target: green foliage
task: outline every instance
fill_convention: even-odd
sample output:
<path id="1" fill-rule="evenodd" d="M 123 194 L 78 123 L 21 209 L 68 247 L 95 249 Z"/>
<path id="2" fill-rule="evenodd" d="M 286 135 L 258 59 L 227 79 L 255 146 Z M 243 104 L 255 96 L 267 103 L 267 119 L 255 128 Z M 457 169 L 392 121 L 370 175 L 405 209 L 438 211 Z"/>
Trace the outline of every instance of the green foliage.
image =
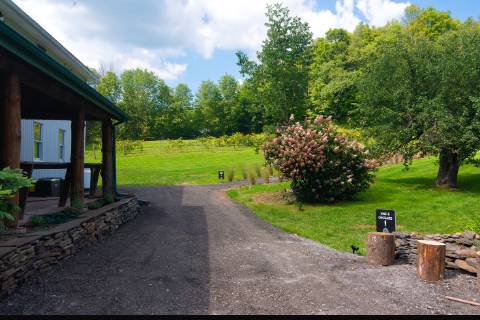
<path id="1" fill-rule="evenodd" d="M 229 168 L 227 171 L 227 178 L 229 182 L 233 182 L 234 181 L 235 173 L 235 169 L 233 168 Z"/>
<path id="2" fill-rule="evenodd" d="M 13 214 L 19 210 L 20 208 L 17 206 L 10 204 L 9 201 L 21 188 L 27 188 L 33 186 L 34 180 L 27 177 L 23 174 L 21 170 L 17 169 L 11 169 L 7 167 L 0 171 L 0 227 L 4 227 L 4 220 L 14 220 Z"/>
<path id="3" fill-rule="evenodd" d="M 248 170 L 247 166 L 243 165 L 241 167 L 242 176 L 244 180 L 248 179 Z"/>
<path id="4" fill-rule="evenodd" d="M 479 203 L 480 189 L 478 168 L 470 165 L 465 165 L 459 175 L 459 182 L 463 189 L 453 192 L 432 187 L 431 181 L 436 177 L 436 158 L 429 157 L 413 161 L 408 171 L 403 170 L 403 164 L 380 167 L 375 182 L 367 192 L 358 194 L 355 200 L 338 202 L 334 205 L 328 204 L 303 204 L 304 211 L 299 211 L 295 205 L 295 197 L 291 196 L 290 203 L 276 200 L 288 186 L 287 183 L 251 186 L 228 190 L 229 196 L 246 205 L 258 216 L 276 227 L 291 233 L 314 240 L 341 251 L 352 253 L 351 243 L 361 247 L 360 253 L 366 255 L 367 233 L 375 231 L 375 209 L 380 208 L 391 208 L 397 211 L 397 229 L 402 232 L 414 232 L 420 235 L 437 234 L 451 234 L 465 231 L 469 222 L 480 221 Z M 259 197 L 263 194 L 278 194 L 278 197 Z"/>
<path id="5" fill-rule="evenodd" d="M 479 99 L 480 75 L 477 71 L 480 67 L 480 28 L 477 24 L 461 26 L 433 37 L 417 34 L 412 35 L 410 31 L 399 25 L 392 25 L 376 40 L 375 48 L 366 59 L 365 68 L 359 87 L 360 102 L 358 110 L 360 123 L 375 140 L 379 150 L 385 152 L 401 152 L 406 159 L 410 159 L 418 152 L 440 154 L 440 165 L 437 185 L 447 184 L 455 187 L 459 164 L 475 155 L 476 151 L 480 149 L 480 108 Z"/>
<path id="6" fill-rule="evenodd" d="M 31 216 L 28 224 L 33 227 L 40 226 L 47 224 L 47 222 L 45 218 L 41 216 Z"/>
<path id="7" fill-rule="evenodd" d="M 261 175 L 262 173 L 263 182 L 267 184 L 271 183 L 270 182 L 270 174 L 268 169 L 266 168 L 263 169 Z"/>
<path id="8" fill-rule="evenodd" d="M 254 164 L 253 169 L 257 177 L 260 178 L 262 177 L 262 169 L 260 165 L 258 164 Z"/>
<path id="9" fill-rule="evenodd" d="M 467 230 L 472 231 L 478 234 L 480 234 L 480 218 L 477 217 L 477 219 L 473 219 L 467 224 L 466 229 Z"/>
<path id="10" fill-rule="evenodd" d="M 253 170 L 249 170 L 248 175 L 248 179 L 251 185 L 255 185 L 256 183 L 256 175 L 254 171 Z"/>
<path id="11" fill-rule="evenodd" d="M 253 101 L 259 101 L 263 106 L 264 119 L 269 119 L 263 123 L 281 124 L 286 122 L 292 113 L 298 118 L 304 118 L 308 105 L 307 93 L 308 89 L 308 72 L 311 59 L 311 51 L 312 35 L 307 24 L 301 21 L 300 17 L 291 17 L 288 8 L 277 4 L 267 6 L 267 37 L 264 41 L 261 50 L 257 54 L 258 64 L 249 60 L 246 54 L 241 52 L 237 53 L 238 63 L 241 68 L 241 73 L 246 76 L 253 87 Z"/>
<path id="12" fill-rule="evenodd" d="M 143 150 L 143 141 L 135 140 L 130 140 L 126 139 L 128 140 L 121 140 L 117 141 L 117 148 L 121 151 L 123 155 L 127 155 L 136 152 L 142 152 Z"/>
<path id="13" fill-rule="evenodd" d="M 313 122 L 307 120 L 304 126 L 299 123 L 279 128 L 277 137 L 264 146 L 265 157 L 268 164 L 272 165 L 291 181 L 291 186 L 299 200 L 311 202 L 333 202 L 338 200 L 347 199 L 360 192 L 367 190 L 375 177 L 371 173 L 377 166 L 376 161 L 368 159 L 368 152 L 357 141 L 350 141 L 344 136 L 338 134 L 336 129 L 331 122 L 331 118 L 320 116 Z"/>

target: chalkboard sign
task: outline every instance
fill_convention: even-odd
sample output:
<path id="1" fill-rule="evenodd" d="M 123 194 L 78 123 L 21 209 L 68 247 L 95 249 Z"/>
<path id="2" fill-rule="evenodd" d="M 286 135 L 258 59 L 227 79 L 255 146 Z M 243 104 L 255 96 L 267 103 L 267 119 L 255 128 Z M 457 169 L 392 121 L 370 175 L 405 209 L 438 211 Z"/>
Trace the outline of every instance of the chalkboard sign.
<path id="1" fill-rule="evenodd" d="M 377 209 L 376 212 L 376 228 L 377 232 L 391 233 L 396 231 L 396 223 L 395 210 L 391 210 Z"/>
<path id="2" fill-rule="evenodd" d="M 224 171 L 219 171 L 218 174 L 218 178 L 222 180 L 224 180 L 225 176 Z"/>

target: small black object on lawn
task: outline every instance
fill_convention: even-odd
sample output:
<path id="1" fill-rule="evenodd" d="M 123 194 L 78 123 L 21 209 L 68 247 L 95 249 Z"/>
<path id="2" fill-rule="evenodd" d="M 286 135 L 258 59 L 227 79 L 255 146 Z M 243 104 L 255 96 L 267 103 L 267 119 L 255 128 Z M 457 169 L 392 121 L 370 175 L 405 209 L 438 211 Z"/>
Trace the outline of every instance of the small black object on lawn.
<path id="1" fill-rule="evenodd" d="M 376 212 L 376 232 L 392 233 L 396 231 L 396 215 L 395 210 L 391 210 L 377 209 Z"/>
<path id="2" fill-rule="evenodd" d="M 226 179 L 225 178 L 225 174 L 223 170 L 221 171 L 219 171 L 218 174 L 218 178 L 222 180 Z"/>

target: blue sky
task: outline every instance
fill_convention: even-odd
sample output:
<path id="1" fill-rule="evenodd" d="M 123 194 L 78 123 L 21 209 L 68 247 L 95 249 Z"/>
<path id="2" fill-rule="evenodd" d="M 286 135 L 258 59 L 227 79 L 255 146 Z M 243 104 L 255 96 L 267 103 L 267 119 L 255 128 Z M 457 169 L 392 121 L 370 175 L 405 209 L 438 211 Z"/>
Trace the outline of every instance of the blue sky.
<path id="1" fill-rule="evenodd" d="M 195 91 L 202 80 L 217 80 L 226 73 L 231 74 L 240 79 L 235 52 L 241 49 L 253 57 L 265 36 L 264 15 L 266 4 L 279 1 L 270 0 L 59 0 L 13 0 L 84 63 L 96 68 L 112 69 L 118 73 L 126 69 L 139 67 L 151 69 L 172 87 L 181 82 L 186 83 Z M 480 1 L 474 0 L 279 0 L 289 7 L 292 13 L 301 17 L 310 24 L 314 36 L 322 36 L 329 28 L 340 27 L 351 30 L 361 21 L 380 26 L 393 19 L 400 19 L 406 6 L 413 3 L 422 7 L 432 6 L 445 11 L 450 11 L 453 16 L 463 20 L 470 16 L 480 18 Z"/>

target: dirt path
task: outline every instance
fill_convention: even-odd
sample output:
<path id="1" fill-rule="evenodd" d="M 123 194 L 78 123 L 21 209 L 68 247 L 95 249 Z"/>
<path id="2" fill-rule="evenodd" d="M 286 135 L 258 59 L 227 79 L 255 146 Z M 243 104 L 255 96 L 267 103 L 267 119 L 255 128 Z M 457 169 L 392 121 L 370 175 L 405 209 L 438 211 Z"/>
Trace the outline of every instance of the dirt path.
<path id="1" fill-rule="evenodd" d="M 448 280 L 440 284 L 424 284 L 416 278 L 414 268 L 406 265 L 379 268 L 368 266 L 364 258 L 337 252 L 311 241 L 281 232 L 255 217 L 248 210 L 226 198 L 221 186 L 179 186 L 175 187 L 142 188 L 135 191 L 139 196 L 152 202 L 136 219 L 96 246 L 83 251 L 47 273 L 28 281 L 12 295 L 0 302 L 0 314 L 14 313 L 55 314 L 178 314 L 200 313 L 221 314 L 229 313 L 278 314 L 383 314 L 480 313 L 480 308 L 473 307 L 445 300 L 447 294 L 463 298 L 480 300 L 474 289 L 475 279 L 469 276 L 449 274 Z"/>

